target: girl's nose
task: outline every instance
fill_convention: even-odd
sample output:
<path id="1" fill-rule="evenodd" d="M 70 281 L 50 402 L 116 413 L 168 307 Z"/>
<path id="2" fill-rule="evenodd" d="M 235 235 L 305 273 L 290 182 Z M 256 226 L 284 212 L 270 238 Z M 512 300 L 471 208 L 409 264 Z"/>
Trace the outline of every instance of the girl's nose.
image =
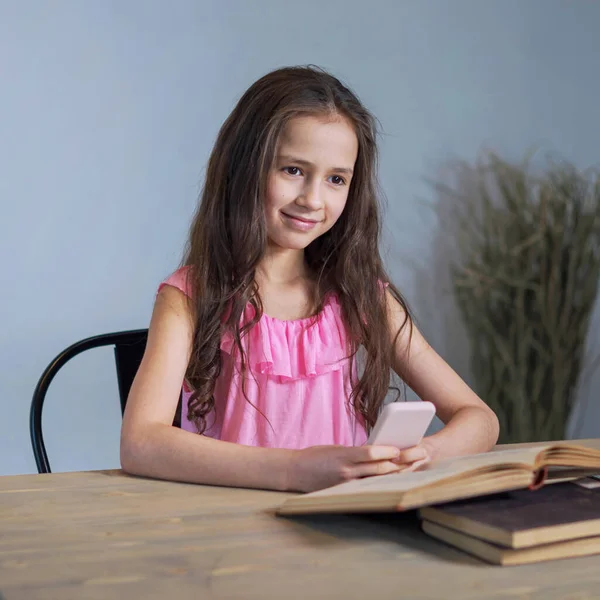
<path id="1" fill-rule="evenodd" d="M 313 211 L 317 211 L 323 208 L 323 199 L 319 184 L 315 184 L 313 185 L 308 185 L 304 187 L 302 192 L 299 196 L 296 201 L 297 204 Z"/>

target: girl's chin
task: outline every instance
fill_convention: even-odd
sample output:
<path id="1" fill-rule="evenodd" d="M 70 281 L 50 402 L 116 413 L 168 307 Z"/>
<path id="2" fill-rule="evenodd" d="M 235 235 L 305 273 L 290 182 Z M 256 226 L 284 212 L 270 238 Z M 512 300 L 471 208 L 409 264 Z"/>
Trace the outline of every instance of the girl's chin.
<path id="1" fill-rule="evenodd" d="M 306 239 L 300 239 L 296 236 L 274 236 L 268 238 L 268 246 L 274 249 L 303 251 L 313 240 L 311 236 L 310 240 L 305 236 L 301 236 Z"/>

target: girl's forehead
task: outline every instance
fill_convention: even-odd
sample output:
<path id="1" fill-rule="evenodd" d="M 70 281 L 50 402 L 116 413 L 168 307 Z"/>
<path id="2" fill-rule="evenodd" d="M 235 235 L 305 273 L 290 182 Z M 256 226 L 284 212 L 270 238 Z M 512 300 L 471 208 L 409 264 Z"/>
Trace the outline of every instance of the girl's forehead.
<path id="1" fill-rule="evenodd" d="M 345 117 L 337 116 L 301 116 L 293 118 L 286 124 L 279 140 L 278 155 L 285 155 L 311 162 L 336 163 L 335 166 L 341 168 L 352 168 L 356 160 L 358 149 L 358 142 L 356 134 L 352 125 Z"/>

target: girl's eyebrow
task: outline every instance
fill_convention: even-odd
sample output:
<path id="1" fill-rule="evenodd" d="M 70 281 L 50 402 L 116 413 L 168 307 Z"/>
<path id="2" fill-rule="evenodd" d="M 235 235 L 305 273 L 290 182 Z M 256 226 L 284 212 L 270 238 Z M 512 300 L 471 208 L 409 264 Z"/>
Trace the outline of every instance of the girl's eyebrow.
<path id="1" fill-rule="evenodd" d="M 309 161 L 304 160 L 290 155 L 279 155 L 277 159 L 281 162 L 289 162 L 298 164 L 302 166 L 309 167 L 314 167 L 315 165 Z M 348 167 L 336 167 L 331 169 L 332 172 L 336 172 L 351 175 L 353 174 L 353 169 Z"/>

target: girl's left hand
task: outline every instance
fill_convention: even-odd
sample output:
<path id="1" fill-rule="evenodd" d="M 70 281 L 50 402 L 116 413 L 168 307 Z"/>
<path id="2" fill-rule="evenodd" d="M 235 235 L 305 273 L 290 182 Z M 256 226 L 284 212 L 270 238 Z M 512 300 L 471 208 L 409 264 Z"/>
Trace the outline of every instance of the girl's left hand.
<path id="1" fill-rule="evenodd" d="M 401 466 L 400 472 L 412 471 L 416 471 L 420 469 L 431 461 L 431 457 L 430 452 L 425 444 L 421 443 L 421 444 L 400 451 L 399 457 L 391 461 Z"/>

